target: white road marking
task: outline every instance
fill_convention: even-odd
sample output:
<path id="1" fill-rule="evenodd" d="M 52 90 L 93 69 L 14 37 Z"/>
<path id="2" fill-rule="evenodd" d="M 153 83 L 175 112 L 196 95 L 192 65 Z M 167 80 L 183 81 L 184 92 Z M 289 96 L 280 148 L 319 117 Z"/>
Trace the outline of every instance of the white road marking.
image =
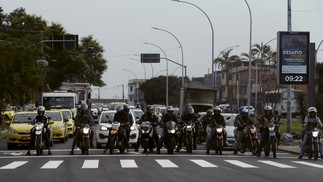
<path id="1" fill-rule="evenodd" d="M 13 162 L 0 168 L 1 169 L 15 169 L 23 165 L 29 161 L 16 161 L 14 162 Z"/>
<path id="2" fill-rule="evenodd" d="M 58 168 L 58 167 L 62 162 L 63 164 L 63 160 L 53 160 L 55 161 L 50 161 L 45 164 L 40 168 L 43 169 L 54 169 Z"/>
<path id="3" fill-rule="evenodd" d="M 302 161 L 292 161 L 292 162 L 300 164 L 309 166 L 319 168 L 323 168 L 323 165 L 321 165 L 313 163 Z"/>
<path id="4" fill-rule="evenodd" d="M 167 159 L 156 159 L 155 161 L 164 168 L 178 168 L 178 166 L 169 160 Z"/>
<path id="5" fill-rule="evenodd" d="M 83 169 L 98 168 L 99 162 L 99 160 L 85 160 L 82 166 Z"/>
<path id="6" fill-rule="evenodd" d="M 257 160 L 260 162 L 270 165 L 280 168 L 295 168 L 297 167 L 292 166 L 279 163 L 273 161 L 261 160 Z"/>
<path id="7" fill-rule="evenodd" d="M 211 163 L 204 160 L 199 160 L 191 159 L 189 160 L 200 166 L 204 168 L 211 167 L 219 167 Z"/>
<path id="8" fill-rule="evenodd" d="M 225 161 L 237 166 L 244 168 L 259 168 L 256 166 L 254 166 L 240 161 L 236 160 L 225 160 Z"/>
<path id="9" fill-rule="evenodd" d="M 135 160 L 131 160 L 133 159 L 129 160 L 120 160 L 121 167 L 124 168 L 138 168 L 137 164 L 136 164 Z"/>

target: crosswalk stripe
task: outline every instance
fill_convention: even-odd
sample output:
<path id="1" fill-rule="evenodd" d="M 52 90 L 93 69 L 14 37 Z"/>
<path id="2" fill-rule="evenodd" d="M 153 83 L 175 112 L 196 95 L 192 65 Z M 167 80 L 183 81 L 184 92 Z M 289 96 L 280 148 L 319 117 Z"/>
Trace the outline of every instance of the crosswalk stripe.
<path id="1" fill-rule="evenodd" d="M 279 163 L 273 161 L 259 160 L 257 161 L 270 165 L 280 168 L 297 168 L 293 166 L 292 166 Z"/>
<path id="2" fill-rule="evenodd" d="M 292 161 L 292 162 L 300 164 L 309 166 L 319 168 L 323 168 L 323 165 L 321 165 L 313 163 L 302 161 Z"/>
<path id="3" fill-rule="evenodd" d="M 82 166 L 82 168 L 87 168 L 85 169 L 94 168 L 98 168 L 99 162 L 99 160 L 85 160 Z"/>
<path id="4" fill-rule="evenodd" d="M 29 161 L 16 161 L 14 162 L 13 162 L 0 168 L 1 169 L 15 169 L 23 165 Z"/>
<path id="5" fill-rule="evenodd" d="M 256 166 L 254 166 L 240 161 L 236 160 L 225 160 L 225 161 L 237 166 L 244 168 L 259 168 Z"/>
<path id="6" fill-rule="evenodd" d="M 215 165 L 204 160 L 198 160 L 192 159 L 189 161 L 191 161 L 200 166 L 204 168 L 211 167 L 219 167 Z"/>
<path id="7" fill-rule="evenodd" d="M 45 164 L 40 168 L 43 169 L 54 169 L 58 168 L 58 167 L 62 162 L 63 164 L 63 160 L 53 160 L 55 161 L 50 161 Z"/>
<path id="8" fill-rule="evenodd" d="M 124 168 L 138 168 L 137 164 L 136 164 L 135 160 L 120 160 L 121 167 Z"/>
<path id="9" fill-rule="evenodd" d="M 156 159 L 155 161 L 164 168 L 177 168 L 178 166 L 169 160 L 165 159 Z"/>

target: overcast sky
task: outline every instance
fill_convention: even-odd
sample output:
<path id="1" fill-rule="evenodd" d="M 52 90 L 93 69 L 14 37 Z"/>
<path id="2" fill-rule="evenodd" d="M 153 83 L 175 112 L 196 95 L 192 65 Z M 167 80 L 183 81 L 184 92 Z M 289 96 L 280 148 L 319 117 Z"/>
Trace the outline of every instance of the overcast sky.
<path id="1" fill-rule="evenodd" d="M 144 78 L 145 74 L 144 68 L 146 68 L 146 78 L 166 74 L 166 63 L 163 59 L 160 64 L 142 64 L 132 59 L 140 59 L 137 55 L 144 53 L 162 53 L 157 47 L 145 44 L 143 42 L 155 44 L 164 50 L 168 58 L 181 64 L 181 51 L 175 38 L 165 32 L 150 27 L 157 27 L 169 31 L 178 38 L 183 48 L 184 60 L 184 65 L 187 65 L 187 73 L 190 78 L 202 76 L 207 73 L 211 72 L 212 54 L 212 33 L 210 24 L 206 16 L 197 8 L 188 4 L 175 2 L 170 0 L 61 0 L 0 0 L 1 5 L 5 13 L 11 12 L 15 9 L 21 7 L 25 8 L 27 13 L 40 16 L 49 23 L 53 22 L 62 24 L 70 34 L 77 34 L 81 37 L 92 35 L 105 49 L 104 56 L 108 61 L 108 68 L 102 77 L 107 86 L 100 89 L 100 98 L 122 98 L 122 91 L 121 84 L 127 85 L 129 79 Z M 244 0 L 186 0 L 201 8 L 209 17 L 214 29 L 214 58 L 218 56 L 221 51 L 231 46 L 238 46 L 231 53 L 239 55 L 243 52 L 249 52 L 249 22 L 250 18 L 248 9 Z M 287 0 L 248 0 L 252 15 L 252 43 L 265 43 L 277 37 L 277 31 L 287 31 Z M 323 38 L 323 0 L 291 0 L 292 10 L 292 31 L 310 31 L 310 41 L 316 43 L 316 48 Z M 181 76 L 181 68 L 170 61 L 168 70 L 169 74 Z M 319 61 L 323 61 L 323 51 L 319 51 L 318 56 Z M 275 50 L 277 42 L 275 40 L 269 43 Z M 98 89 L 94 88 L 93 98 L 97 97 Z M 124 92 L 127 96 L 127 86 Z"/>

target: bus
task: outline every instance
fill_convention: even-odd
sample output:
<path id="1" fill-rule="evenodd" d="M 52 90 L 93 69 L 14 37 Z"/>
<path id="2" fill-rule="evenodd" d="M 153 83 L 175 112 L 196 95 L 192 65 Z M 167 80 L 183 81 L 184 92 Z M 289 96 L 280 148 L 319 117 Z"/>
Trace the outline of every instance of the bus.
<path id="1" fill-rule="evenodd" d="M 287 117 L 287 89 L 276 89 L 278 90 L 266 91 L 265 94 L 265 105 L 269 105 L 272 106 L 274 113 L 279 116 L 286 117 Z M 297 99 L 298 99 L 302 92 L 301 90 L 297 90 L 291 89 L 291 107 L 292 117 L 296 117 L 296 116 L 300 115 L 300 107 Z"/>

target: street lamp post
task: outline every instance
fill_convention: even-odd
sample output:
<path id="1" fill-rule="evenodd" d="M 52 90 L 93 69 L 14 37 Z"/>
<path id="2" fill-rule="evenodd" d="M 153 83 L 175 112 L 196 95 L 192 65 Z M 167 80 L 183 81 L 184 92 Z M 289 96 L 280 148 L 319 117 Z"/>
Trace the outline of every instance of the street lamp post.
<path id="1" fill-rule="evenodd" d="M 140 63 L 143 65 L 144 69 L 144 79 L 146 79 L 146 68 L 144 63 Z M 139 62 L 141 61 L 133 58 L 129 58 L 131 60 L 133 60 Z"/>
<path id="2" fill-rule="evenodd" d="M 168 99 L 169 99 L 168 96 L 169 91 L 168 86 L 169 86 L 168 73 L 168 60 L 166 60 L 166 99 L 165 104 L 167 108 L 169 104 Z M 167 57 L 167 56 L 165 52 L 161 47 L 157 45 L 152 43 L 144 42 L 144 44 L 151 45 L 156 47 L 160 49 L 163 53 L 165 57 L 166 59 Z"/>
<path id="3" fill-rule="evenodd" d="M 173 1 L 183 3 L 189 4 L 197 8 L 206 16 L 209 23 L 211 27 L 212 39 L 212 59 L 211 63 L 212 67 L 212 79 L 213 85 L 211 86 L 215 86 L 215 80 L 216 82 L 215 78 L 216 79 L 214 71 L 215 70 L 214 67 L 213 63 L 214 61 L 214 31 L 213 26 L 208 15 L 207 16 L 206 12 L 201 9 L 201 8 L 194 4 L 189 2 L 178 0 L 171 0 Z"/>
<path id="4" fill-rule="evenodd" d="M 248 99 L 248 107 L 250 106 L 251 88 L 251 68 L 252 64 L 251 62 L 252 54 L 251 50 L 252 44 L 252 16 L 250 7 L 247 1 L 248 0 L 245 0 L 245 2 L 248 8 L 250 17 L 250 29 L 249 46 L 249 60 L 248 77 L 248 87 L 247 91 L 248 91 L 247 95 Z"/>

